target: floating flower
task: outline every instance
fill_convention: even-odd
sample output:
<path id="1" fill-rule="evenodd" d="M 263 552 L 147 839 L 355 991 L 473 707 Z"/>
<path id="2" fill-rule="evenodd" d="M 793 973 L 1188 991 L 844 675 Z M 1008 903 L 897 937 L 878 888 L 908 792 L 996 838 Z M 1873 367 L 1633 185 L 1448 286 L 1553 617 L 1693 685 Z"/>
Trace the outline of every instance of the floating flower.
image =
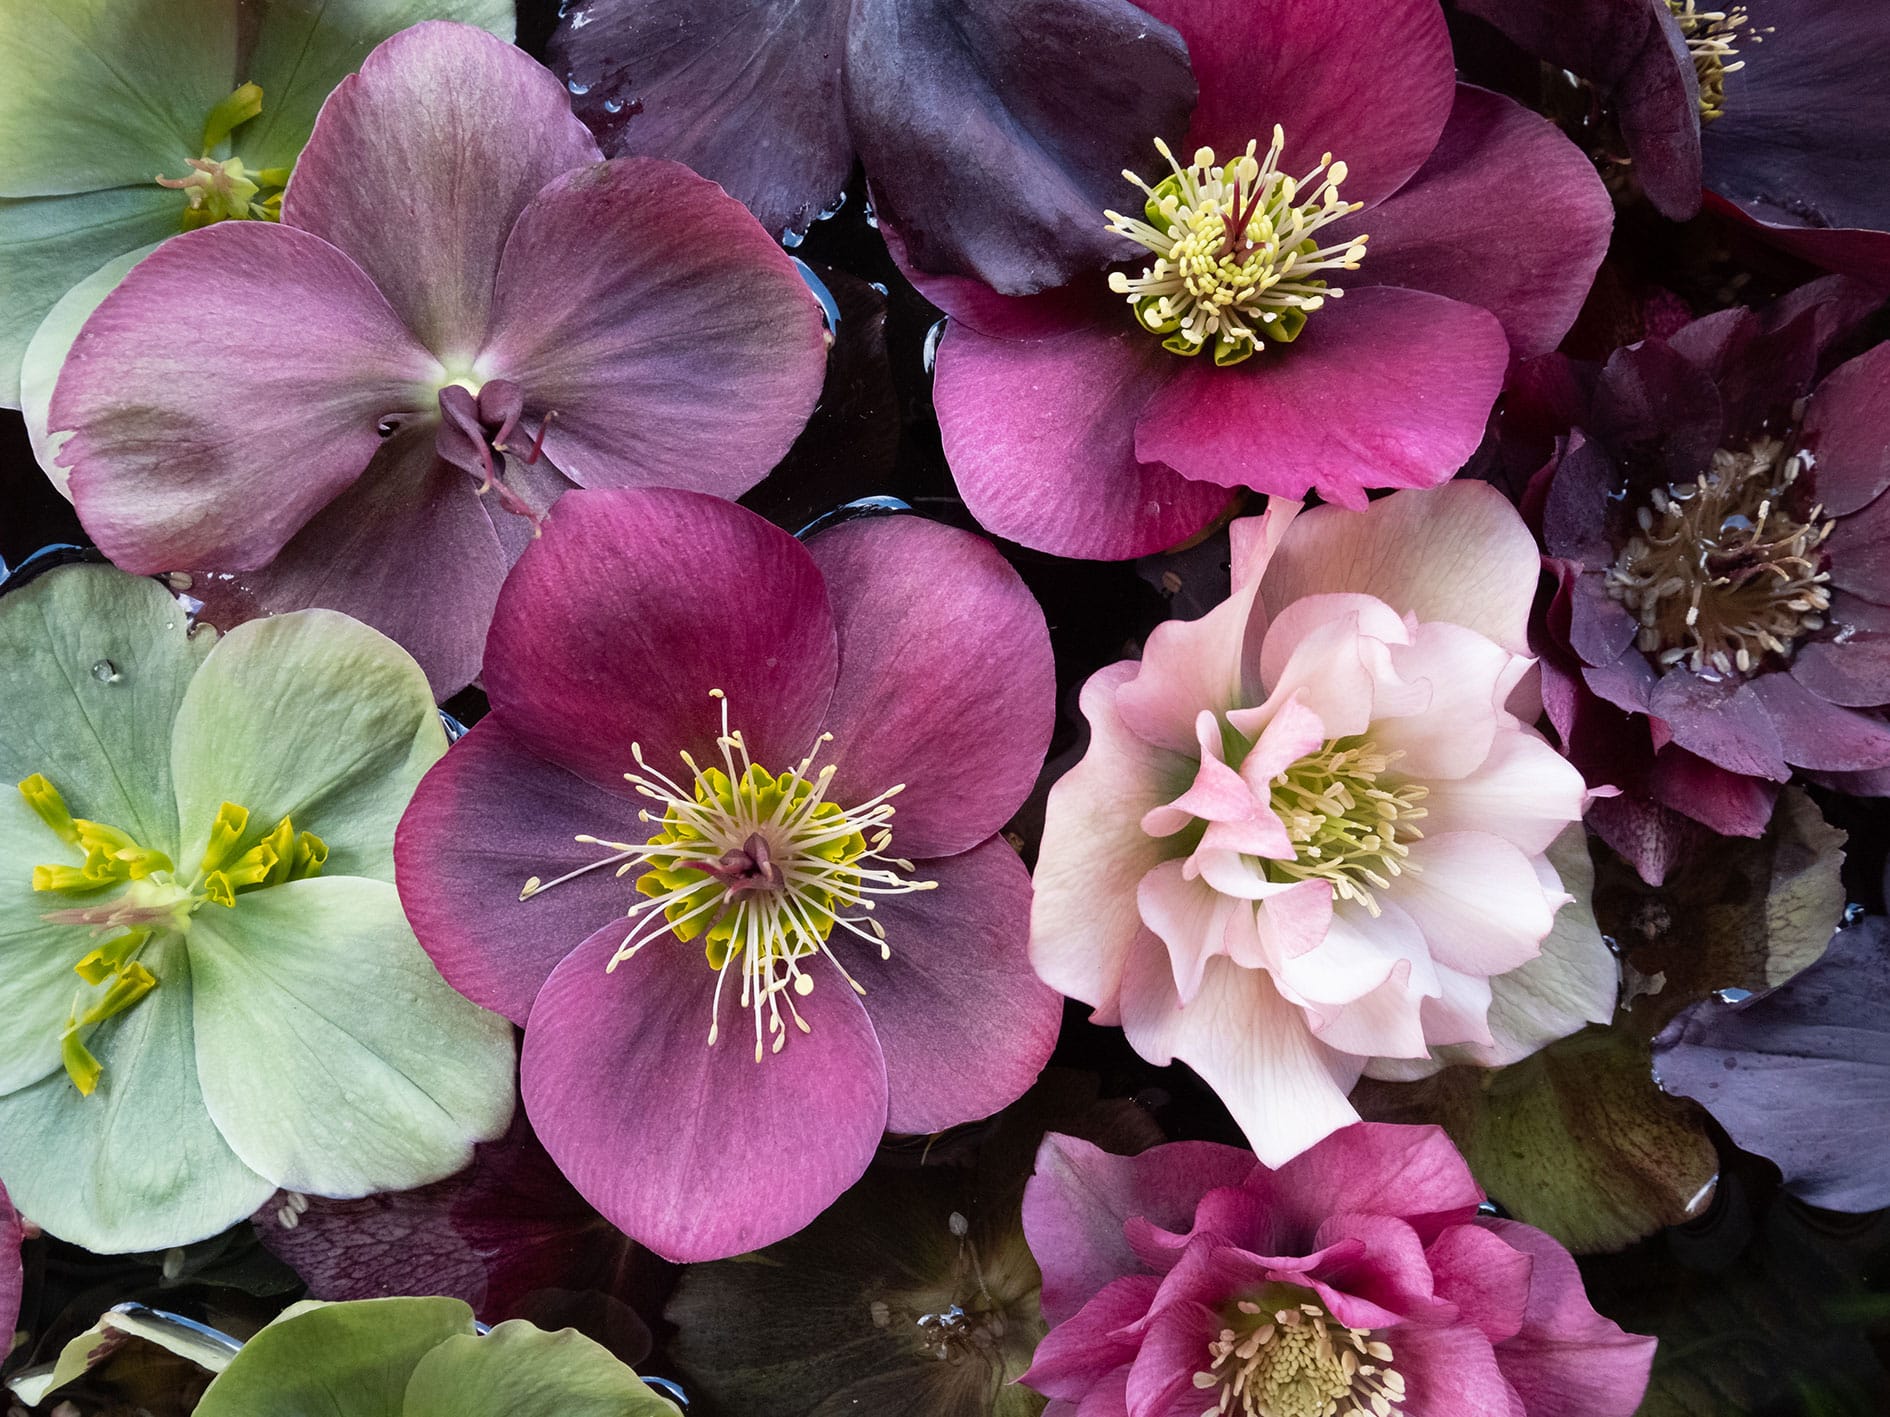
<path id="1" fill-rule="evenodd" d="M 281 224 L 229 222 L 181 237 L 141 263 L 83 325 L 53 394 L 50 425 L 80 518 L 101 549 L 125 569 L 236 571 L 263 610 L 320 605 L 353 613 L 408 646 L 442 694 L 471 681 L 499 583 L 550 502 L 569 485 L 669 484 L 734 496 L 761 478 L 798 434 L 819 392 L 825 360 L 819 308 L 788 259 L 739 205 L 680 165 L 642 158 L 604 163 L 549 71 L 489 34 L 466 26 L 429 22 L 382 44 L 328 102 L 285 194 Z"/>
<path id="2" fill-rule="evenodd" d="M 518 1319 L 479 1333 L 469 1306 L 449 1298 L 388 1298 L 343 1303 L 295 1305 L 249 1340 L 209 1387 L 196 1410 L 203 1417 L 253 1417 L 257 1413 L 331 1414 L 335 1417 L 458 1417 L 477 1412 L 505 1413 L 509 1417 L 677 1417 L 680 1410 L 599 1345 L 569 1329 L 549 1333 Z"/>
<path id="3" fill-rule="evenodd" d="M 1043 1310 L 1052 1327 L 1023 1381 L 1054 1399 L 1045 1417 L 1125 1417 L 1129 1413 L 1200 1413 L 1209 1417 L 1463 1417 L 1470 1415 L 1632 1417 L 1646 1387 L 1655 1341 L 1627 1333 L 1592 1309 L 1573 1258 L 1547 1234 L 1522 1224 L 1478 1216 L 1482 1193 L 1446 1136 L 1436 1128 L 1358 1124 L 1335 1134 L 1298 1159 L 1274 1170 L 1234 1147 L 1186 1141 L 1119 1158 L 1072 1137 L 1046 1137 L 1024 1204 L 1025 1233 L 1043 1270 Z"/>
<path id="4" fill-rule="evenodd" d="M 1655 882 L 1671 863 L 1679 817 L 1726 835 L 1757 836 L 1793 767 L 1844 776 L 1853 790 L 1882 791 L 1880 770 L 1890 766 L 1890 727 L 1872 709 L 1890 702 L 1890 583 L 1880 550 L 1890 475 L 1883 467 L 1890 347 L 1878 347 L 1818 378 L 1825 351 L 1881 298 L 1837 277 L 1809 284 L 1764 314 L 1729 309 L 1615 353 L 1600 372 L 1574 431 L 1537 486 L 1545 545 L 1561 581 L 1543 630 L 1545 705 L 1560 737 L 1591 782 L 1621 786 L 1622 801 L 1598 805 L 1595 828 Z"/>
<path id="5" fill-rule="evenodd" d="M 893 5 L 857 5 L 848 0 L 696 0 L 680 7 L 639 0 L 590 0 L 568 8 L 551 42 L 551 62 L 567 75 L 576 109 L 612 156 L 638 154 L 682 160 L 747 203 L 764 226 L 793 242 L 816 218 L 837 208 L 857 150 L 872 184 L 872 204 L 903 231 L 920 268 L 977 277 L 1006 294 L 1032 293 L 1129 254 L 1126 245 L 1095 221 L 1124 164 L 1143 155 L 1149 131 L 1182 131 L 1196 96 L 1186 48 L 1176 32 L 1126 0 L 931 0 Z"/>
<path id="6" fill-rule="evenodd" d="M 1513 972 L 1542 957 L 1559 909 L 1569 898 L 1545 853 L 1582 813 L 1581 776 L 1506 706 L 1526 700 L 1525 622 L 1537 579 L 1537 554 L 1520 517 L 1491 487 L 1459 482 L 1433 491 L 1402 491 L 1361 511 L 1280 509 L 1234 524 L 1234 594 L 1198 621 L 1164 623 L 1149 637 L 1141 663 L 1120 662 L 1091 677 L 1081 699 L 1093 736 L 1082 761 L 1051 790 L 1036 877 L 1030 948 L 1040 978 L 1094 1008 L 1096 1022 L 1121 1024 L 1139 1053 L 1160 1065 L 1181 1057 L 1213 1087 L 1268 1164 L 1285 1161 L 1356 1116 L 1345 1095 L 1372 1059 L 1427 1059 L 1442 1046 L 1468 1044 L 1486 1066 L 1513 1060 L 1613 1009 L 1614 971 L 1592 920 L 1550 942 L 1548 976 L 1586 981 L 1565 991 Z M 1544 991 L 1540 1010 L 1492 1009 L 1496 987 Z"/>
<path id="7" fill-rule="evenodd" d="M 1478 445 L 1508 360 L 1552 349 L 1574 318 L 1606 246 L 1612 217 L 1606 192 L 1578 150 L 1542 119 L 1491 93 L 1457 84 L 1441 9 L 1431 0 L 1396 0 L 1375 8 L 1371 24 L 1335 24 L 1327 8 L 1263 0 L 1234 9 L 1208 0 L 1153 0 L 1145 7 L 1186 39 L 1201 93 L 1188 133 L 1148 131 L 1137 170 L 1159 163 L 1152 181 L 1126 172 L 1111 205 L 1091 218 L 1140 248 L 1128 264 L 1029 299 L 1005 299 L 972 280 L 911 274 L 953 320 L 938 349 L 934 392 L 947 458 L 968 507 L 994 533 L 1058 554 L 1108 559 L 1162 550 L 1202 530 L 1241 488 L 1362 506 L 1367 488 L 1435 485 L 1451 476 Z M 897 255 L 904 231 L 885 224 Z"/>
<path id="8" fill-rule="evenodd" d="M 444 752 L 444 734 L 418 666 L 383 636 L 332 612 L 307 612 L 242 626 L 213 646 L 158 584 L 91 565 L 57 568 L 0 600 L 0 655 L 10 667 L 0 699 L 0 775 L 12 785 L 0 799 L 0 928 L 10 963 L 0 986 L 0 1174 L 19 1206 L 48 1231 L 99 1252 L 161 1249 L 205 1237 L 245 1217 L 278 1186 L 334 1196 L 408 1187 L 457 1171 L 479 1140 L 502 1132 L 512 1109 L 510 1029 L 450 991 L 412 938 L 391 879 L 393 827 L 421 773 Z"/>
<path id="9" fill-rule="evenodd" d="M 8 156 L 0 181 L 0 406 L 19 407 L 22 361 L 36 330 L 61 297 L 101 268 L 179 232 L 224 219 L 276 219 L 285 182 L 327 93 L 380 41 L 415 21 L 450 16 L 511 38 L 515 16 L 507 0 L 96 0 L 17 0 L 0 11 L 0 137 Z M 123 272 L 116 269 L 90 298 L 94 304 Z"/>
<path id="10" fill-rule="evenodd" d="M 846 522 L 802 544 L 735 505 L 678 490 L 568 494 L 507 582 L 487 647 L 483 678 L 493 709 L 422 783 L 396 844 L 403 901 L 422 941 L 455 988 L 527 1026 L 522 1089 L 537 1134 L 582 1194 L 629 1234 L 666 1257 L 695 1261 L 749 1250 L 797 1231 L 861 1175 L 883 1131 L 928 1132 L 995 1112 L 1030 1085 L 1055 1040 L 1059 1001 L 1032 979 L 1024 948 L 1029 877 L 998 831 L 1023 801 L 1040 767 L 1053 716 L 1052 664 L 1041 610 L 989 544 L 911 516 Z"/>

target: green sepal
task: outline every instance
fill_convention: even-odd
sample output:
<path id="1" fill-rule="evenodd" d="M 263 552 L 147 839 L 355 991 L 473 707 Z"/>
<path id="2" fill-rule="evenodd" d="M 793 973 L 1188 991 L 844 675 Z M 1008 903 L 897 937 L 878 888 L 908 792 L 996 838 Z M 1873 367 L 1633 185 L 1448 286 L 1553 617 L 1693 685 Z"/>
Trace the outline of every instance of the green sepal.
<path id="1" fill-rule="evenodd" d="M 61 840 L 74 845 L 78 844 L 79 836 L 77 828 L 62 795 L 54 785 L 41 774 L 35 773 L 18 783 L 18 789 L 34 811 Z"/>

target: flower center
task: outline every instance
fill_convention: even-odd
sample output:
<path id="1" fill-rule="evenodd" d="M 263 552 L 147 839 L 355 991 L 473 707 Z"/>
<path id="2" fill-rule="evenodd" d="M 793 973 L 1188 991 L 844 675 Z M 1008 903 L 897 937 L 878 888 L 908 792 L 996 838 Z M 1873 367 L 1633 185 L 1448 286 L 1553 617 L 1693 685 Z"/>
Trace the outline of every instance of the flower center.
<path id="1" fill-rule="evenodd" d="M 1750 671 L 1767 653 L 1787 655 L 1800 636 L 1822 628 L 1830 600 L 1820 547 L 1835 525 L 1815 504 L 1800 517 L 1791 508 L 1804 499 L 1790 495 L 1793 484 L 1813 459 L 1802 450 L 1785 457 L 1781 441 L 1766 437 L 1739 451 L 1721 449 L 1698 481 L 1655 491 L 1637 513 L 1638 528 L 1607 573 L 1607 591 L 1639 617 L 1638 647 L 1664 669 L 1685 661 L 1693 672 L 1721 677 Z"/>
<path id="2" fill-rule="evenodd" d="M 1329 287 L 1324 272 L 1357 269 L 1367 238 L 1362 235 L 1321 247 L 1317 232 L 1363 206 L 1341 200 L 1337 190 L 1348 169 L 1327 152 L 1310 172 L 1298 180 L 1278 170 L 1285 135 L 1277 124 L 1264 160 L 1256 159 L 1257 140 L 1231 162 L 1218 166 L 1212 148 L 1198 148 L 1189 167 L 1181 167 L 1164 141 L 1154 143 L 1173 171 L 1152 189 L 1129 170 L 1123 176 L 1145 193 L 1145 221 L 1107 210 L 1109 229 L 1146 247 L 1156 258 L 1137 278 L 1112 272 L 1110 289 L 1127 297 L 1144 329 L 1164 335 L 1164 348 L 1191 357 L 1211 344 L 1216 365 L 1236 365 L 1271 341 L 1289 343 L 1303 330 L 1308 314 L 1344 292 Z"/>
<path id="3" fill-rule="evenodd" d="M 1373 1339 L 1369 1330 L 1347 1328 L 1329 1315 L 1308 1290 L 1287 1285 L 1270 1285 L 1258 1301 L 1241 1301 L 1209 1348 L 1209 1367 L 1194 1373 L 1193 1385 L 1203 1391 L 1218 1389 L 1218 1398 L 1201 1417 L 1240 1413 L 1242 1417 L 1396 1417 L 1407 1400 L 1403 1376 L 1390 1367 L 1394 1355 L 1388 1344 Z"/>
<path id="4" fill-rule="evenodd" d="M 187 196 L 180 229 L 187 231 L 230 219 L 279 220 L 282 198 L 291 168 L 249 169 L 238 156 L 215 160 L 211 154 L 229 138 L 234 129 L 256 117 L 263 108 L 263 90 L 255 83 L 245 83 L 216 105 L 205 119 L 201 156 L 186 160 L 191 173 L 181 178 L 154 177 L 159 186 L 184 192 Z"/>
<path id="5" fill-rule="evenodd" d="M 1737 40 L 1756 45 L 1769 30 L 1742 29 L 1749 25 L 1749 15 L 1744 5 L 1733 5 L 1725 9 L 1700 11 L 1695 0 L 1666 0 L 1667 6 L 1676 21 L 1690 53 L 1698 81 L 1701 122 L 1713 121 L 1724 113 L 1724 76 L 1745 67 L 1743 59 L 1733 62 L 1739 51 Z"/>
<path id="6" fill-rule="evenodd" d="M 837 926 L 891 958 L 885 931 L 872 916 L 876 897 L 933 889 L 937 882 L 910 880 L 914 862 L 890 856 L 894 786 L 858 806 L 846 809 L 826 796 L 836 768 L 813 766 L 827 733 L 792 771 L 776 775 L 751 760 L 741 734 L 729 728 L 727 698 L 720 689 L 711 691 L 722 705 L 721 766 L 700 766 L 687 751 L 679 755 L 688 774 L 686 787 L 648 764 L 638 743 L 631 746 L 637 770 L 623 776 L 657 808 L 640 810 L 638 819 L 658 827 L 645 843 L 628 843 L 581 835 L 578 842 L 610 848 L 614 854 L 546 883 L 533 876 L 519 893 L 522 901 L 590 870 L 615 864 L 618 875 L 642 867 L 635 889 L 645 897 L 626 912 L 634 923 L 608 967 L 611 971 L 665 933 L 683 942 L 703 937 L 709 966 L 717 975 L 707 1042 L 719 1041 L 719 1000 L 731 974 L 740 978 L 740 1006 L 753 1012 L 756 1060 L 785 1046 L 788 1022 L 805 1034 L 810 1029 L 793 1002 L 811 993 L 816 980 L 803 966 L 821 954 L 857 994 L 867 993 L 832 953 L 828 941 Z"/>
<path id="7" fill-rule="evenodd" d="M 503 476 L 505 456 L 517 451 L 509 442 L 519 431 L 524 412 L 524 390 L 510 379 L 496 378 L 477 383 L 471 375 L 464 375 L 438 389 L 441 419 L 434 438 L 439 457 L 475 478 L 477 495 L 495 493 L 502 508 L 531 522 L 534 536 L 540 535 L 542 516 Z M 541 457 L 545 435 L 557 414 L 547 411 L 528 448 L 519 457 L 525 466 L 535 465 Z M 397 427 L 397 419 L 383 422 L 391 434 Z"/>
<path id="8" fill-rule="evenodd" d="M 1296 761 L 1273 780 L 1269 806 L 1284 825 L 1297 854 L 1293 860 L 1262 860 L 1268 878 L 1282 883 L 1318 878 L 1330 881 L 1336 899 L 1356 901 L 1375 917 L 1381 912 L 1373 892 L 1389 888 L 1392 878 L 1418 868 L 1408 861 L 1409 842 L 1423 835 L 1412 823 L 1428 814 L 1421 804 L 1429 790 L 1423 786 L 1396 781 L 1389 770 L 1401 754 L 1381 752 L 1370 740 L 1357 736 L 1333 740 L 1316 752 Z"/>
<path id="9" fill-rule="evenodd" d="M 59 790 L 42 774 L 33 774 L 18 785 L 23 797 L 59 840 L 83 853 L 80 864 L 40 864 L 32 869 L 33 890 L 86 899 L 114 887 L 124 888 L 116 896 L 44 914 L 48 922 L 89 927 L 94 939 L 104 939 L 73 966 L 82 981 L 60 1037 L 64 1068 L 83 1095 L 92 1094 L 104 1069 L 84 1043 L 93 1028 L 137 1004 L 160 981 L 139 957 L 156 937 L 188 933 L 192 914 L 207 901 L 233 908 L 237 894 L 318 874 L 328 856 L 327 844 L 310 832 L 296 832 L 288 816 L 246 850 L 237 850 L 248 831 L 249 811 L 231 802 L 222 804 L 197 873 L 186 883 L 179 880 L 169 855 L 139 843 L 121 828 L 72 816 Z"/>

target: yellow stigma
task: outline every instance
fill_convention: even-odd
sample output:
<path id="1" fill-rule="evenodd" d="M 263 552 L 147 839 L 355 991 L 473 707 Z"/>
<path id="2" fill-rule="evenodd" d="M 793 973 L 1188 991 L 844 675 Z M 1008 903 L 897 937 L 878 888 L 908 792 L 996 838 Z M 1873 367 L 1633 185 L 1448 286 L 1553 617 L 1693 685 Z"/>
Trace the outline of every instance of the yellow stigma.
<path id="1" fill-rule="evenodd" d="M 229 219 L 279 220 L 282 198 L 291 168 L 249 169 L 237 155 L 217 160 L 212 154 L 229 139 L 234 130 L 261 113 L 264 91 L 254 83 L 244 83 L 212 108 L 204 123 L 201 156 L 185 160 L 190 172 L 179 179 L 156 174 L 157 185 L 186 193 L 186 203 L 181 219 L 181 229 L 188 231 Z"/>
<path id="2" fill-rule="evenodd" d="M 1280 1283 L 1266 1287 L 1258 1302 L 1240 1301 L 1208 1349 L 1208 1366 L 1193 1375 L 1194 1386 L 1213 1401 L 1200 1417 L 1398 1417 L 1408 1399 L 1403 1376 L 1392 1368 L 1393 1350 L 1366 1330 L 1349 1328 L 1334 1319 L 1308 1290 Z"/>
<path id="3" fill-rule="evenodd" d="M 1212 148 L 1199 148 L 1185 169 L 1161 139 L 1154 143 L 1172 172 L 1153 188 L 1128 170 L 1122 175 L 1145 193 L 1145 220 L 1105 211 L 1110 230 L 1147 248 L 1156 258 L 1137 278 L 1112 272 L 1109 288 L 1129 300 L 1142 327 L 1164 336 L 1164 348 L 1189 357 L 1211 346 L 1216 365 L 1236 365 L 1271 342 L 1289 343 L 1299 335 L 1310 313 L 1344 292 L 1328 284 L 1330 272 L 1358 269 L 1368 237 L 1361 235 L 1322 247 L 1317 235 L 1325 226 L 1362 208 L 1342 200 L 1337 191 L 1347 174 L 1346 164 L 1326 152 L 1312 170 L 1297 180 L 1278 169 L 1285 136 L 1277 124 L 1264 159 L 1256 157 L 1257 141 L 1226 165 L 1218 165 Z"/>
<path id="4" fill-rule="evenodd" d="M 82 983 L 60 1035 L 62 1060 L 69 1076 L 84 1096 L 93 1093 L 104 1069 L 84 1043 L 91 1030 L 135 1005 L 160 982 L 139 957 L 152 941 L 189 932 L 191 915 L 205 902 L 234 907 L 236 894 L 318 874 L 327 857 L 327 845 L 310 832 L 296 833 L 287 816 L 258 841 L 243 850 L 249 813 L 237 804 L 223 803 L 198 870 L 187 880 L 180 879 L 169 854 L 136 841 L 123 829 L 73 816 L 58 788 L 39 773 L 17 785 L 25 800 L 58 841 L 82 858 L 78 861 L 33 866 L 31 880 L 35 891 L 79 898 L 73 906 L 44 914 L 47 921 L 88 928 L 92 939 L 104 939 L 73 966 Z"/>
<path id="5" fill-rule="evenodd" d="M 626 912 L 634 923 L 607 968 L 614 970 L 664 934 L 685 942 L 703 937 L 708 964 L 716 975 L 708 1043 L 719 1040 L 719 1001 L 731 973 L 740 979 L 740 1006 L 753 1012 L 756 1062 L 786 1045 L 789 1024 L 805 1034 L 810 1029 L 793 1002 L 812 993 L 816 979 L 805 967 L 820 954 L 859 995 L 868 992 L 842 965 L 828 944 L 836 928 L 856 936 L 885 959 L 891 956 L 885 930 L 872 916 L 876 897 L 933 889 L 935 882 L 910 880 L 914 862 L 890 856 L 896 785 L 857 806 L 844 807 L 826 797 L 836 770 L 832 763 L 815 770 L 814 761 L 832 736 L 824 733 L 793 771 L 777 774 L 752 761 L 742 735 L 729 727 L 727 696 L 713 689 L 721 705 L 720 765 L 701 766 L 685 751 L 686 786 L 649 765 L 639 744 L 631 745 L 636 769 L 624 778 L 657 808 L 640 810 L 638 819 L 657 828 L 645 842 L 633 843 L 580 835 L 576 840 L 614 853 L 546 883 L 533 876 L 519 893 L 522 902 L 588 871 L 614 865 L 617 876 L 641 869 L 635 888 L 642 897 Z"/>
<path id="6" fill-rule="evenodd" d="M 1706 123 L 1724 114 L 1724 76 L 1744 68 L 1744 60 L 1733 61 L 1739 52 L 1738 41 L 1757 45 L 1770 30 L 1747 29 L 1750 18 L 1745 6 L 1736 4 L 1724 9 L 1700 11 L 1695 0 L 1666 0 L 1667 6 L 1676 21 L 1690 53 L 1698 83 L 1701 121 Z"/>
<path id="7" fill-rule="evenodd" d="M 1382 752 L 1369 739 L 1354 737 L 1334 740 L 1288 767 L 1273 780 L 1270 807 L 1283 823 L 1297 854 L 1293 860 L 1266 859 L 1261 863 L 1269 879 L 1285 882 L 1319 878 L 1331 883 L 1335 899 L 1356 901 L 1375 917 L 1381 912 L 1373 892 L 1389 888 L 1391 878 L 1417 870 L 1408 859 L 1410 841 L 1422 837 L 1414 822 L 1428 814 L 1421 804 L 1429 790 L 1423 786 L 1399 781 L 1390 772 L 1400 754 Z"/>

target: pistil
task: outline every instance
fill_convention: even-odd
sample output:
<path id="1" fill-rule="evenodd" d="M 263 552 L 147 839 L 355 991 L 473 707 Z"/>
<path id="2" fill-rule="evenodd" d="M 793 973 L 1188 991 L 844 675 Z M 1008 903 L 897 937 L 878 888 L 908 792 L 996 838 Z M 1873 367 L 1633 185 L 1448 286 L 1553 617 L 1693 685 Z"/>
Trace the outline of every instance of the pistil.
<path id="1" fill-rule="evenodd" d="M 1332 1317 L 1309 1291 L 1288 1285 L 1270 1285 L 1257 1301 L 1239 1301 L 1208 1349 L 1208 1365 L 1193 1375 L 1194 1387 L 1214 1397 L 1200 1417 L 1396 1417 L 1407 1400 L 1404 1378 L 1393 1367 L 1393 1349 L 1368 1330 L 1347 1327 Z"/>

